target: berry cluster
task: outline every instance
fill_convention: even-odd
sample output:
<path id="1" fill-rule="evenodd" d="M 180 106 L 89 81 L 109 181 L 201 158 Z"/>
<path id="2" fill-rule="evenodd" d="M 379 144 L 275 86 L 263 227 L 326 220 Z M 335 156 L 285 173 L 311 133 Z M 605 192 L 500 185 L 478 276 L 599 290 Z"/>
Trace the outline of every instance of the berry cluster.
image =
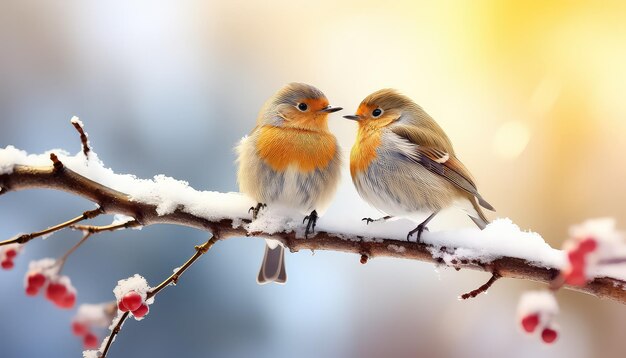
<path id="1" fill-rule="evenodd" d="M 118 281 L 118 285 L 114 288 L 114 293 L 116 297 L 118 310 L 122 312 L 130 312 L 135 319 L 140 320 L 148 314 L 149 310 L 149 305 L 153 303 L 154 298 L 148 298 L 148 292 L 150 291 L 150 287 L 144 277 L 136 274 L 136 275 L 126 279 Z"/>
<path id="2" fill-rule="evenodd" d="M 69 277 L 58 275 L 58 270 L 54 260 L 50 259 L 43 259 L 43 260 L 31 262 L 29 271 L 25 277 L 25 291 L 28 296 L 36 296 L 42 291 L 44 291 L 45 297 L 60 308 L 67 309 L 73 308 L 76 302 L 76 290 L 72 285 Z"/>
<path id="3" fill-rule="evenodd" d="M 72 320 L 72 333 L 81 339 L 85 349 L 97 349 L 99 344 L 99 338 L 94 332 L 94 328 L 105 328 L 110 325 L 116 310 L 115 305 L 112 301 L 107 303 L 95 304 L 83 304 L 79 306 L 77 313 Z"/>
<path id="4" fill-rule="evenodd" d="M 81 337 L 83 341 L 83 345 L 85 349 L 94 349 L 98 347 L 99 340 L 97 336 L 93 333 L 91 331 L 89 324 L 85 322 L 74 320 L 72 323 L 72 331 L 75 336 Z"/>
<path id="5" fill-rule="evenodd" d="M 525 293 L 520 300 L 518 311 L 519 322 L 522 329 L 525 333 L 532 334 L 536 332 L 540 332 L 540 336 L 543 342 L 547 344 L 552 344 L 558 339 L 558 326 L 553 322 L 554 318 L 558 312 L 558 306 L 554 297 L 549 291 L 535 291 Z"/>
<path id="6" fill-rule="evenodd" d="M 530 334 L 534 333 L 541 322 L 539 313 L 532 313 L 522 318 L 520 322 L 524 331 Z M 555 342 L 558 337 L 558 331 L 551 326 L 542 326 L 541 337 L 544 342 L 548 344 Z"/>
<path id="7" fill-rule="evenodd" d="M 576 240 L 566 251 L 569 265 L 563 272 L 565 282 L 572 285 L 580 286 L 584 286 L 588 279 L 588 266 L 595 261 L 591 255 L 597 250 L 598 244 L 594 238 L 590 237 L 582 240 Z"/>
<path id="8" fill-rule="evenodd" d="M 140 294 L 134 291 L 129 291 L 131 292 L 126 293 L 118 303 L 118 309 L 123 312 L 127 312 L 130 311 L 135 318 L 141 318 L 145 316 L 149 312 L 149 308 L 145 301 L 144 297 Z"/>
<path id="9" fill-rule="evenodd" d="M 46 298 L 55 304 L 59 308 L 69 309 L 73 308 L 76 302 L 76 290 L 71 284 L 70 279 L 66 276 L 62 276 L 51 279 L 47 287 L 46 292 Z"/>
<path id="10" fill-rule="evenodd" d="M 1 247 L 0 248 L 0 267 L 5 270 L 11 270 L 14 266 L 14 260 L 15 258 L 21 250 L 21 245 L 17 244 L 11 244 Z"/>
<path id="11" fill-rule="evenodd" d="M 610 218 L 602 218 L 588 220 L 580 224 L 572 226 L 569 231 L 570 239 L 564 243 L 563 248 L 567 255 L 567 261 L 561 271 L 565 283 L 576 286 L 583 286 L 597 275 L 607 266 L 624 262 L 626 255 L 626 244 L 623 233 L 617 230 L 615 220 Z"/>

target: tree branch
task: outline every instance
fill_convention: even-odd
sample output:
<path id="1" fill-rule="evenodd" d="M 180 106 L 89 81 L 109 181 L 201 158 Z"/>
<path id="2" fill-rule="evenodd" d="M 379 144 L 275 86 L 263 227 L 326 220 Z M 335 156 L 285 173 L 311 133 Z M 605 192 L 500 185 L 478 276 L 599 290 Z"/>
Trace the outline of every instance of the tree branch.
<path id="1" fill-rule="evenodd" d="M 297 238 L 295 232 L 269 234 L 261 232 L 250 233 L 240 225 L 233 226 L 233 220 L 227 219 L 214 221 L 188 213 L 180 208 L 168 214 L 158 215 L 155 205 L 134 201 L 126 194 L 112 189 L 80 175 L 65 166 L 52 154 L 54 166 L 37 167 L 18 165 L 14 167 L 12 173 L 0 175 L 0 183 L 1 193 L 36 188 L 46 188 L 60 190 L 83 197 L 97 204 L 101 213 L 112 214 L 122 214 L 135 218 L 137 225 L 146 226 L 156 224 L 175 224 L 208 231 L 222 239 L 251 236 L 278 240 L 293 252 L 304 250 L 328 250 L 353 253 L 357 254 L 362 262 L 375 257 L 392 257 L 416 260 L 438 264 L 442 264 L 443 260 L 431 254 L 432 247 L 423 243 L 407 242 L 401 243 L 406 250 L 394 250 L 399 241 L 381 238 L 374 241 L 364 241 L 359 237 L 349 237 L 339 232 L 319 232 L 314 236 L 306 240 Z M 527 261 L 513 257 L 502 257 L 487 263 L 471 260 L 462 260 L 453 265 L 457 268 L 465 268 L 495 273 L 504 278 L 514 278 L 549 283 L 559 275 L 559 270 L 555 268 L 538 267 Z M 603 277 L 592 280 L 584 287 L 563 286 L 567 288 L 626 304 L 626 282 L 611 277 Z M 84 215 L 73 220 L 81 221 Z M 250 222 L 242 217 L 240 222 Z"/>

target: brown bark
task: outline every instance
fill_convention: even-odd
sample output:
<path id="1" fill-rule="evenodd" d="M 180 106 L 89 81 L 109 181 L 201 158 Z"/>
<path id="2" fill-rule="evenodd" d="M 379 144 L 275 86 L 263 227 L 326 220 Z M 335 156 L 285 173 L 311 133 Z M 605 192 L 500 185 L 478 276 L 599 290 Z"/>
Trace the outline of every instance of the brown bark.
<path id="1" fill-rule="evenodd" d="M 416 260 L 438 264 L 442 264 L 441 260 L 431 255 L 428 245 L 414 242 L 401 242 L 405 250 L 400 252 L 389 245 L 399 245 L 397 240 L 383 239 L 372 241 L 363 241 L 356 237 L 348 237 L 341 233 L 320 232 L 306 240 L 296 237 L 294 232 L 269 234 L 261 232 L 250 233 L 243 227 L 233 228 L 232 220 L 211 221 L 191 214 L 179 209 L 170 214 L 159 216 L 154 205 L 131 201 L 128 195 L 102 185 L 82 176 L 63 166 L 56 158 L 53 158 L 54 165 L 47 167 L 16 166 L 11 174 L 0 175 L 0 195 L 7 192 L 35 188 L 44 188 L 55 189 L 78 195 L 98 204 L 104 214 L 123 214 L 135 218 L 139 225 L 173 224 L 191 227 L 212 232 L 221 240 L 231 237 L 249 236 L 279 240 L 293 252 L 304 250 L 329 250 L 358 254 L 362 262 L 375 257 L 392 257 Z M 487 264 L 464 260 L 453 263 L 456 268 L 466 268 L 494 273 L 504 278 L 514 278 L 549 283 L 559 275 L 558 269 L 539 267 L 519 258 L 509 257 L 502 257 Z M 600 298 L 607 298 L 626 304 L 626 282 L 611 277 L 602 277 L 593 280 L 583 287 L 563 287 L 594 295 Z M 249 220 L 241 218 L 245 223 Z"/>

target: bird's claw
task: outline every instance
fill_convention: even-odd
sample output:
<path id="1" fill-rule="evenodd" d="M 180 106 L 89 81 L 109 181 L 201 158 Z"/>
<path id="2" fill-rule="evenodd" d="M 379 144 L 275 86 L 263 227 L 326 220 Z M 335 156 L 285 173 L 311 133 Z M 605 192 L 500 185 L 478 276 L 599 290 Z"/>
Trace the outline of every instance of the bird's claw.
<path id="1" fill-rule="evenodd" d="M 258 213 L 259 213 L 261 209 L 263 209 L 267 207 L 267 204 L 261 203 L 256 204 L 258 205 L 249 208 L 248 213 L 252 212 L 253 220 L 254 220 L 258 217 Z"/>
<path id="2" fill-rule="evenodd" d="M 410 243 L 411 236 L 416 233 L 417 233 L 416 243 L 420 243 L 421 236 L 424 231 L 429 231 L 428 227 L 425 225 L 420 224 L 418 227 L 410 231 L 409 232 L 407 235 L 407 241 L 409 241 Z"/>
<path id="3" fill-rule="evenodd" d="M 309 239 L 308 238 L 308 234 L 314 233 L 316 224 L 318 218 L 317 211 L 313 210 L 310 215 L 305 216 L 303 220 L 303 224 L 307 221 L 307 225 L 305 231 L 305 238 Z"/>
<path id="4" fill-rule="evenodd" d="M 371 218 L 364 218 L 361 220 L 366 222 L 366 225 L 370 225 L 368 224 L 371 223 L 375 221 L 377 221 Z"/>

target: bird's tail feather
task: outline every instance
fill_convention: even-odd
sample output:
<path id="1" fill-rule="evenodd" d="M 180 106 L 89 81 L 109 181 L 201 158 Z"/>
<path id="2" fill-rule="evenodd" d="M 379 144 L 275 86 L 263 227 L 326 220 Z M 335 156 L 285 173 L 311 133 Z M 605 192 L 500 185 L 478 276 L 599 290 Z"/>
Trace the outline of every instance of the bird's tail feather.
<path id="1" fill-rule="evenodd" d="M 494 212 L 496 211 L 494 207 L 490 204 L 479 194 L 477 194 L 476 199 L 477 199 L 479 204 L 484 208 Z"/>
<path id="2" fill-rule="evenodd" d="M 266 243 L 264 256 L 257 279 L 257 283 L 263 285 L 272 282 L 282 284 L 286 283 L 287 277 L 285 269 L 284 254 L 284 246 L 278 245 L 274 248 L 270 248 Z"/>
<path id="3" fill-rule="evenodd" d="M 473 222 L 482 230 L 483 229 L 489 224 L 489 220 L 487 219 L 478 202 L 476 198 L 471 198 L 470 200 L 474 209 L 475 213 L 475 215 L 469 214 L 468 215 Z"/>

